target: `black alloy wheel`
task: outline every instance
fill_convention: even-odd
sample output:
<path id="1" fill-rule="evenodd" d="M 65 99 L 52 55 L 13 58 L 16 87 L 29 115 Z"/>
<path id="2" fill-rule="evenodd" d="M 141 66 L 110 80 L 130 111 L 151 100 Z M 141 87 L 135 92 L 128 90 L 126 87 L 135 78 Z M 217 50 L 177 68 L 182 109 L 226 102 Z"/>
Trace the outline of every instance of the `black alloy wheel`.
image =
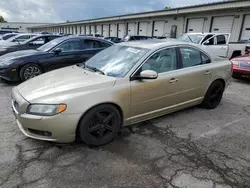
<path id="1" fill-rule="evenodd" d="M 80 122 L 78 130 L 78 134 L 81 140 L 87 144 L 90 145 L 94 146 L 98 146 L 106 144 L 113 140 L 116 137 L 119 130 L 121 126 L 121 116 L 119 112 L 115 106 L 107 104 L 103 105 L 101 105 L 96 107 L 92 109 L 85 115 L 84 116 Z"/>
<path id="2" fill-rule="evenodd" d="M 222 82 L 218 80 L 218 81 L 213 82 L 210 86 L 209 89 L 208 89 L 203 102 L 202 105 L 204 108 L 211 109 L 216 108 L 219 104 L 222 98 L 224 91 L 224 86 Z"/>

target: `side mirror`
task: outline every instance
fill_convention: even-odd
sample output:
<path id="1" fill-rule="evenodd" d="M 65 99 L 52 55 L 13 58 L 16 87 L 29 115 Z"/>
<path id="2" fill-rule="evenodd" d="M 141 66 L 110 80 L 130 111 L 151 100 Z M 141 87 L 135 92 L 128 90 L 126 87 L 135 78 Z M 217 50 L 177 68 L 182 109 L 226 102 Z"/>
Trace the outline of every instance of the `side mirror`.
<path id="1" fill-rule="evenodd" d="M 35 44 L 33 42 L 29 42 L 29 46 L 33 46 Z"/>
<path id="2" fill-rule="evenodd" d="M 54 53 L 58 54 L 63 51 L 62 50 L 61 48 L 57 48 L 53 50 Z"/>
<path id="3" fill-rule="evenodd" d="M 156 79 L 158 77 L 158 73 L 152 70 L 145 70 L 141 72 L 139 76 L 138 76 L 135 78 L 142 79 Z"/>
<path id="4" fill-rule="evenodd" d="M 202 44 L 205 45 L 209 45 L 211 43 L 208 41 L 206 41 Z"/>

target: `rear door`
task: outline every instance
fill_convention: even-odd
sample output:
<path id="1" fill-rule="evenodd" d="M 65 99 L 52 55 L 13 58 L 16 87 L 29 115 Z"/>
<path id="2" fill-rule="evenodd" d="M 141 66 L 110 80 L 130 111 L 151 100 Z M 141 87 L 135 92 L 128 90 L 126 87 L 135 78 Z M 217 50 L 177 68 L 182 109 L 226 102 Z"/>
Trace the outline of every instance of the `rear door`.
<path id="1" fill-rule="evenodd" d="M 229 34 L 218 34 L 209 39 L 204 42 L 203 43 L 204 47 L 208 50 L 212 52 L 214 54 L 220 57 L 227 57 L 228 55 L 228 51 L 229 49 L 228 44 Z"/>
<path id="2" fill-rule="evenodd" d="M 106 43 L 98 40 L 90 39 L 85 39 L 84 42 L 84 49 L 81 54 L 80 57 L 82 62 L 84 62 L 93 56 L 97 53 L 104 49 L 108 47 L 109 43 Z"/>
<path id="3" fill-rule="evenodd" d="M 198 102 L 198 103 L 201 102 L 210 82 L 212 72 L 210 62 L 211 64 L 211 61 L 208 55 L 196 48 L 191 46 L 180 46 L 179 49 L 179 53 L 181 64 L 181 68 L 177 74 L 176 72 L 176 76 L 174 75 L 173 75 L 176 80 L 177 78 L 176 85 L 176 90 L 180 92 L 175 96 L 180 100 L 177 101 L 181 104 L 187 105 Z"/>

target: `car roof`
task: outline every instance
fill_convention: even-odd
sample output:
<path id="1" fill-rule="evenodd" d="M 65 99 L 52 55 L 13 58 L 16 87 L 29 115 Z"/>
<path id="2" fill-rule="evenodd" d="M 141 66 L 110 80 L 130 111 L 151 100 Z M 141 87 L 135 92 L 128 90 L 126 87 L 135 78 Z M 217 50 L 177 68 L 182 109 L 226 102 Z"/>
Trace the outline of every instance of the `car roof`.
<path id="1" fill-rule="evenodd" d="M 231 33 L 186 33 L 184 34 L 193 35 L 210 35 L 208 34 L 215 35 L 228 35 Z"/>
<path id="2" fill-rule="evenodd" d="M 113 44 L 113 42 L 105 40 L 104 39 L 91 36 L 77 36 L 72 35 L 68 36 L 64 36 L 60 38 L 67 40 L 65 39 L 73 39 L 71 38 L 76 39 L 88 39 L 101 41 L 111 43 Z"/>
<path id="3" fill-rule="evenodd" d="M 161 48 L 167 46 L 171 46 L 185 44 L 194 46 L 198 46 L 196 45 L 191 43 L 183 42 L 173 39 L 162 40 L 160 39 L 152 39 L 148 40 L 141 40 L 135 41 L 123 42 L 116 45 L 123 45 L 127 46 L 143 48 L 152 49 Z"/>

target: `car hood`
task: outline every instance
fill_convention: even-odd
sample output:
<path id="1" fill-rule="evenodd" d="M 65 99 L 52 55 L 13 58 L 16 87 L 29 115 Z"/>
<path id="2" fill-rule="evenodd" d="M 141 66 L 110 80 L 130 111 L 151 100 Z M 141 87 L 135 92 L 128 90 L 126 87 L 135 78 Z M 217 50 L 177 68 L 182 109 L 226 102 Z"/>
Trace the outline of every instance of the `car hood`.
<path id="1" fill-rule="evenodd" d="M 35 50 L 19 50 L 21 51 L 17 51 L 5 54 L 6 55 L 2 55 L 0 61 L 4 61 L 13 60 L 11 59 L 26 57 L 32 55 L 37 55 L 46 53 L 44 52 L 43 52 Z"/>
<path id="2" fill-rule="evenodd" d="M 76 95 L 104 89 L 111 87 L 115 84 L 116 78 L 98 74 L 93 72 L 91 72 L 76 66 L 71 66 L 49 72 L 34 78 L 23 83 L 17 86 L 18 91 L 26 100 L 32 103 L 50 103 L 61 102 L 65 101 L 69 97 L 70 99 L 74 95 Z"/>
<path id="3" fill-rule="evenodd" d="M 240 56 L 232 59 L 230 60 L 237 61 L 246 62 L 250 62 L 250 54 L 246 54 L 242 56 Z"/>

